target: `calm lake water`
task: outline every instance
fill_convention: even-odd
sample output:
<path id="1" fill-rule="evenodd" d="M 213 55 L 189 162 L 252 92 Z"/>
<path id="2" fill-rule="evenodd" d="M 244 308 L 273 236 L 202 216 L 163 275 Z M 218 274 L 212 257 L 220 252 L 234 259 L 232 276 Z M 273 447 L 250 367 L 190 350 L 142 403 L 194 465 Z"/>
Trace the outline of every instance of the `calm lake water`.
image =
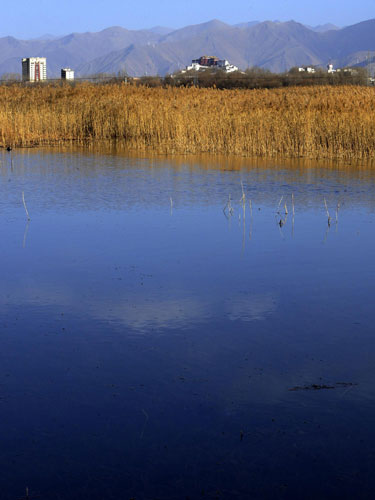
<path id="1" fill-rule="evenodd" d="M 357 166 L 303 164 L 297 161 L 292 165 L 242 160 L 183 158 L 137 158 L 114 152 L 23 150 L 0 154 L 0 497 L 5 500 L 16 500 L 27 495 L 43 500 L 114 499 L 276 499 L 375 498 L 375 169 Z M 23 191 L 31 220 L 27 222 L 22 200 Z M 241 204 L 241 180 L 246 198 L 245 213 Z M 233 213 L 223 209 L 231 194 Z M 332 221 L 328 226 L 324 198 Z"/>

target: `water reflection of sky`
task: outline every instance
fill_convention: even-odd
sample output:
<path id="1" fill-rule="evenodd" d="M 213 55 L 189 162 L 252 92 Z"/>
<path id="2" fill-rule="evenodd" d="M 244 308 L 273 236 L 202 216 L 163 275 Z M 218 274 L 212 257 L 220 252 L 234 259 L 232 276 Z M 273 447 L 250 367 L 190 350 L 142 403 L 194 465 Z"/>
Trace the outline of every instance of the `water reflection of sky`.
<path id="1" fill-rule="evenodd" d="M 58 154 L 49 151 L 21 150 L 10 155 L 3 152 L 0 156 L 0 172 L 3 196 L 0 202 L 3 206 L 19 206 L 19 191 L 26 190 L 26 198 L 35 210 L 62 211 L 85 210 L 95 211 L 126 209 L 136 210 L 143 207 L 164 207 L 172 195 L 175 205 L 195 207 L 220 204 L 231 194 L 233 199 L 239 199 L 242 193 L 239 178 L 243 180 L 247 196 L 256 204 L 276 205 L 282 195 L 286 197 L 289 206 L 291 193 L 295 196 L 296 206 L 322 208 L 324 196 L 334 208 L 339 200 L 343 207 L 350 206 L 357 201 L 373 209 L 375 200 L 374 189 L 373 166 L 332 164 L 306 160 L 280 161 L 253 160 L 235 157 L 231 160 L 212 157 L 201 159 L 201 164 L 196 157 L 178 157 L 174 159 L 159 157 L 141 159 L 118 154 L 94 155 L 80 150 L 62 151 Z M 70 193 L 69 199 L 65 193 Z"/>
<path id="2" fill-rule="evenodd" d="M 374 374 L 375 345 L 373 341 L 374 309 L 374 171 L 363 167 L 332 168 L 298 164 L 275 167 L 247 160 L 199 162 L 188 159 L 135 158 L 109 151 L 102 155 L 74 151 L 33 151 L 14 152 L 12 165 L 8 154 L 0 154 L 0 309 L 1 347 L 0 351 L 1 489 L 6 500 L 21 497 L 27 485 L 47 499 L 101 498 L 197 498 L 205 489 L 208 497 L 239 498 L 305 498 L 306 480 L 314 498 L 354 496 L 366 499 L 375 486 L 372 478 L 375 410 Z M 289 388 L 342 382 L 353 384 L 328 390 L 293 391 Z M 222 213 L 230 193 L 234 210 L 232 217 Z M 22 201 L 22 190 L 32 219 L 27 225 Z M 240 203 L 242 180 L 247 199 L 245 214 Z M 328 227 L 324 197 L 333 219 Z M 291 193 L 295 198 L 295 217 L 291 205 Z M 337 224 L 335 211 L 340 200 Z"/>

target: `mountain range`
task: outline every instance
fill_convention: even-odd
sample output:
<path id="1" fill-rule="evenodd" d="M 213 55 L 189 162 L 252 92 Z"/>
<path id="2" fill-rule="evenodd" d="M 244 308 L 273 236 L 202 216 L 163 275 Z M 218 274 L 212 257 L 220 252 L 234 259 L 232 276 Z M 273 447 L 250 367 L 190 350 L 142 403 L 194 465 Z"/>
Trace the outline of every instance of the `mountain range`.
<path id="1" fill-rule="evenodd" d="M 213 55 L 226 60 L 242 69 L 256 66 L 276 72 L 286 71 L 294 66 L 307 65 L 325 66 L 330 61 L 336 66 L 365 65 L 370 51 L 375 51 L 375 18 L 342 28 L 329 24 L 313 27 L 304 25 L 294 21 L 285 22 L 271 21 L 260 22 L 256 21 L 231 25 L 215 20 L 196 25 L 187 26 L 177 30 L 160 26 L 145 30 L 130 30 L 120 27 L 110 27 L 99 32 L 73 33 L 60 37 L 49 35 L 30 40 L 20 40 L 10 36 L 0 38 L 0 75 L 7 73 L 20 73 L 22 57 L 38 56 L 47 58 L 48 78 L 59 77 L 61 68 L 70 67 L 76 71 L 76 77 L 101 73 L 114 73 L 125 71 L 132 76 L 151 75 L 164 75 L 183 68 L 193 59 L 205 54 Z"/>

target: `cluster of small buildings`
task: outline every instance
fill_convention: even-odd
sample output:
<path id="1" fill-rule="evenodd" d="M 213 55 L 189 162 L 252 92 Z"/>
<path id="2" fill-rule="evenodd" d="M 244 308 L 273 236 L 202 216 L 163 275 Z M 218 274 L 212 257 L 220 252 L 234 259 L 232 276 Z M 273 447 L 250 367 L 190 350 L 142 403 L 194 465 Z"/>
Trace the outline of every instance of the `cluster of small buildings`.
<path id="1" fill-rule="evenodd" d="M 45 57 L 32 57 L 28 58 L 22 58 L 22 81 L 35 82 L 47 80 L 47 65 Z M 61 71 L 61 79 L 66 80 L 74 80 L 74 71 L 69 68 L 62 68 Z"/>
<path id="2" fill-rule="evenodd" d="M 221 70 L 227 73 L 238 71 L 238 67 L 232 65 L 226 60 L 222 60 L 216 57 L 210 56 L 202 56 L 198 59 L 193 59 L 191 65 L 187 66 L 185 70 L 182 70 L 182 73 L 189 71 L 198 71 L 210 69 L 217 70 Z"/>
<path id="3" fill-rule="evenodd" d="M 22 59 L 22 80 L 26 82 L 35 82 L 47 80 L 47 65 L 45 57 L 31 57 Z M 229 73 L 239 71 L 239 68 L 229 63 L 229 60 L 222 60 L 213 56 L 201 56 L 200 58 L 192 60 L 192 64 L 188 66 L 180 73 L 185 73 L 188 71 L 198 71 L 210 69 L 213 70 L 220 70 Z M 331 74 L 339 72 L 350 73 L 356 73 L 355 69 L 348 68 L 340 69 L 334 69 L 333 64 L 327 64 L 327 73 Z M 67 68 L 61 68 L 61 80 L 74 80 L 74 70 Z M 298 67 L 299 72 L 304 72 L 312 74 L 316 73 L 316 68 L 311 66 Z M 375 85 L 375 80 L 371 78 L 371 83 Z"/>
<path id="4" fill-rule="evenodd" d="M 200 58 L 192 60 L 192 64 L 188 66 L 180 73 L 185 73 L 189 71 L 198 71 L 210 69 L 213 70 L 221 70 L 227 73 L 238 71 L 240 70 L 237 66 L 230 64 L 228 60 L 222 60 L 216 57 L 212 56 L 201 56 Z M 335 69 L 332 63 L 327 64 L 327 73 L 330 74 L 342 72 L 345 73 L 355 74 L 356 70 L 351 68 Z M 298 68 L 298 72 L 304 72 L 312 74 L 316 73 L 316 68 L 312 66 L 304 66 Z"/>
<path id="5" fill-rule="evenodd" d="M 334 68 L 333 63 L 332 65 L 331 63 L 327 65 L 327 72 L 328 74 L 332 74 L 338 72 L 351 73 L 355 73 L 355 69 L 349 68 L 339 69 L 341 68 L 335 69 Z M 316 73 L 316 67 L 306 66 L 304 67 L 299 67 L 298 70 L 299 72 L 303 72 L 312 73 L 310 74 Z"/>
<path id="6" fill-rule="evenodd" d="M 298 70 L 300 72 L 315 73 L 316 71 L 314 67 L 306 66 L 308 67 L 299 67 Z"/>

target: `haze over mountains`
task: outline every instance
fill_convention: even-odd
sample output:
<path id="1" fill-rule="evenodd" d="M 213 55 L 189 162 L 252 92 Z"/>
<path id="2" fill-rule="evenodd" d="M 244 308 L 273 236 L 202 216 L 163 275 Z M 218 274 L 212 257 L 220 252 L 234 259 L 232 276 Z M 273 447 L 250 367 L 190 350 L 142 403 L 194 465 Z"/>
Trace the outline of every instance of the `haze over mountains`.
<path id="1" fill-rule="evenodd" d="M 175 30 L 159 26 L 146 30 L 130 30 L 120 27 L 111 27 L 96 33 L 75 33 L 56 38 L 51 35 L 45 35 L 37 39 L 29 40 L 19 40 L 10 36 L 0 38 L 0 75 L 7 73 L 20 73 L 21 57 L 40 56 L 47 57 L 48 78 L 59 77 L 61 67 L 72 67 L 76 72 L 76 76 L 81 76 L 100 73 L 114 73 L 125 70 L 130 75 L 136 76 L 147 75 L 164 75 L 185 67 L 191 60 L 204 54 L 215 55 L 229 61 L 242 69 L 257 66 L 277 72 L 285 71 L 294 66 L 307 65 L 325 66 L 330 61 L 336 66 L 346 66 L 366 63 L 370 51 L 375 51 L 375 18 L 342 29 L 330 24 L 313 27 L 309 27 L 293 21 L 285 22 L 274 21 L 241 23 L 234 26 L 216 20 Z"/>

